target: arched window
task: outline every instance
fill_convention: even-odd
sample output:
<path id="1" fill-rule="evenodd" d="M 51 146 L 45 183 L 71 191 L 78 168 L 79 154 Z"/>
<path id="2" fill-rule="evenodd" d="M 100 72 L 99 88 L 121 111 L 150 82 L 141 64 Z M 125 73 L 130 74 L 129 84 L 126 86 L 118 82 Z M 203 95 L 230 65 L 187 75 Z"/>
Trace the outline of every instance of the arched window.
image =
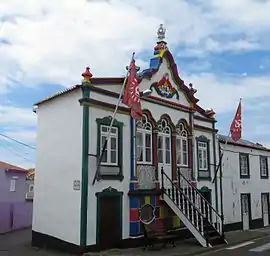
<path id="1" fill-rule="evenodd" d="M 144 114 L 141 120 L 136 121 L 136 155 L 137 163 L 144 164 L 152 164 L 152 126 L 150 122 L 148 120 L 147 116 Z"/>
<path id="2" fill-rule="evenodd" d="M 158 140 L 157 144 L 158 148 L 158 163 L 166 164 L 170 164 L 171 162 L 171 130 L 166 120 L 165 119 L 161 119 L 158 125 Z"/>
<path id="3" fill-rule="evenodd" d="M 176 136 L 176 160 L 177 166 L 188 166 L 188 133 L 186 129 L 185 128 L 183 123 L 180 123 L 176 128 L 177 135 Z"/>

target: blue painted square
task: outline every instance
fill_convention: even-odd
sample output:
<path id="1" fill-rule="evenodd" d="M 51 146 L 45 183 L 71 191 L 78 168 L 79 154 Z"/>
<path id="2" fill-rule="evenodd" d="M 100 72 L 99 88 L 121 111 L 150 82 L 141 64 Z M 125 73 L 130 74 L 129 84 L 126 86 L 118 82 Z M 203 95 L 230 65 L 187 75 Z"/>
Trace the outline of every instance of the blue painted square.
<path id="1" fill-rule="evenodd" d="M 150 204 L 154 206 L 155 206 L 155 196 L 151 196 L 150 199 Z"/>
<path id="2" fill-rule="evenodd" d="M 172 223 L 171 218 L 165 218 L 164 221 L 164 226 L 168 229 L 170 229 L 172 227 Z"/>
<path id="3" fill-rule="evenodd" d="M 137 208 L 135 209 L 139 208 L 138 199 L 137 197 L 130 197 L 130 209 L 132 209 Z"/>
<path id="4" fill-rule="evenodd" d="M 133 191 L 135 188 L 135 183 L 130 183 L 129 187 L 130 191 Z"/>
<path id="5" fill-rule="evenodd" d="M 139 230 L 139 223 L 141 222 L 130 222 L 130 236 L 136 236 L 138 235 L 140 231 Z"/>
<path id="6" fill-rule="evenodd" d="M 158 69 L 161 61 L 161 58 L 159 57 L 155 58 L 152 58 L 150 61 L 150 68 L 153 69 Z"/>

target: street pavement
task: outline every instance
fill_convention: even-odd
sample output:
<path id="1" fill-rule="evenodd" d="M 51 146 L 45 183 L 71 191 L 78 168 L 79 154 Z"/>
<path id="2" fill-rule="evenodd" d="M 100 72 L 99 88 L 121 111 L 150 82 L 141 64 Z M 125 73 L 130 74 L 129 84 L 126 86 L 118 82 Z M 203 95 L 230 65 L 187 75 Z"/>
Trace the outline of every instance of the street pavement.
<path id="1" fill-rule="evenodd" d="M 126 256 L 161 256 L 168 255 L 166 256 L 202 255 L 217 256 L 215 255 L 224 256 L 236 256 L 247 255 L 270 256 L 270 228 L 266 228 L 262 229 L 245 231 L 235 231 L 226 233 L 226 238 L 228 242 L 228 245 L 222 245 L 211 248 L 203 248 L 198 244 L 194 238 L 180 241 L 177 241 L 177 245 L 175 249 L 168 245 L 168 247 L 160 250 L 159 249 L 155 250 L 143 251 L 142 248 L 124 249 L 122 250 L 118 249 L 110 250 L 99 253 L 88 253 L 84 255 L 110 256 L 119 255 Z M 71 254 L 63 253 L 41 249 L 31 247 L 31 230 L 29 229 L 9 233 L 4 235 L 0 235 L 0 256 L 71 256 Z"/>
<path id="2" fill-rule="evenodd" d="M 225 248 L 220 249 L 207 252 L 207 253 L 200 254 L 200 256 L 269 256 L 270 254 L 270 237 L 268 236 L 266 237 L 257 239 L 249 241 L 232 246 L 228 246 Z"/>

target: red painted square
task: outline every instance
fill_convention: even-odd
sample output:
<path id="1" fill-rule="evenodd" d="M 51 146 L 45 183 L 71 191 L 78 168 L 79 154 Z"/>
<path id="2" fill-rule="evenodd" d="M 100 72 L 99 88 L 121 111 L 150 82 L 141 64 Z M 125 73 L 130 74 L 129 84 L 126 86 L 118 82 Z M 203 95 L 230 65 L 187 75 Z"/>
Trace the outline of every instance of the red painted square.
<path id="1" fill-rule="evenodd" d="M 156 220 L 156 224 L 158 225 L 162 225 L 163 223 L 163 219 L 159 218 L 157 219 Z"/>
<path id="2" fill-rule="evenodd" d="M 130 209 L 130 221 L 138 221 L 139 219 L 138 209 Z"/>
<path id="3" fill-rule="evenodd" d="M 155 205 L 158 206 L 160 205 L 160 196 L 156 196 L 155 199 Z"/>

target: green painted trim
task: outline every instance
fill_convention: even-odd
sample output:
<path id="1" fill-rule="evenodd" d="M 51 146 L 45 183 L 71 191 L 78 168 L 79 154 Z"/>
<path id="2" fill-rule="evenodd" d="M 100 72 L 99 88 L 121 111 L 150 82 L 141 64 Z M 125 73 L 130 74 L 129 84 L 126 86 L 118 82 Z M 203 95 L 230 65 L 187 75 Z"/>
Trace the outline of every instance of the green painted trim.
<path id="1" fill-rule="evenodd" d="M 85 106 L 83 107 L 82 134 L 82 162 L 81 183 L 81 210 L 80 231 L 80 246 L 84 248 L 86 247 L 87 235 L 87 219 L 88 197 L 88 164 L 89 142 L 89 108 Z M 90 97 L 90 93 L 89 86 L 88 84 L 83 84 L 81 88 L 82 88 L 82 96 L 88 98 Z"/>
<path id="2" fill-rule="evenodd" d="M 211 180 L 210 157 L 210 140 L 208 139 L 204 136 L 198 136 L 200 137 L 196 137 L 196 145 L 197 161 L 197 174 L 198 180 Z M 207 158 L 208 166 L 208 170 L 200 170 L 199 167 L 199 163 L 198 148 L 198 144 L 199 142 L 203 142 L 207 143 Z M 200 177 L 199 175 L 200 171 L 207 172 L 208 172 L 208 176 L 204 177 Z"/>
<path id="3" fill-rule="evenodd" d="M 119 220 L 120 235 L 119 240 L 122 240 L 123 229 L 122 225 L 122 221 L 123 203 L 123 192 L 120 192 L 110 187 L 100 192 L 98 192 L 95 194 L 97 198 L 97 203 L 96 222 L 96 244 L 99 245 L 100 243 L 99 239 L 100 227 L 100 202 L 103 196 L 104 197 L 117 197 L 119 198 L 118 205 L 118 209 L 117 216 L 119 216 L 118 222 Z"/>
<path id="4" fill-rule="evenodd" d="M 111 104 L 106 102 L 101 101 L 90 98 L 84 98 L 79 100 L 81 106 L 92 106 L 103 109 L 109 110 L 113 112 L 115 110 L 116 106 L 115 104 Z M 118 108 L 118 112 L 121 113 L 123 113 L 129 115 L 130 113 L 130 109 L 126 107 L 119 106 Z"/>
<path id="5" fill-rule="evenodd" d="M 169 108 L 179 110 L 185 112 L 192 112 L 195 110 L 190 107 L 185 106 L 171 101 L 156 97 L 152 96 L 148 96 L 150 97 L 142 97 L 143 100 L 151 103 L 156 104 L 160 106 L 165 106 Z M 96 86 L 90 86 L 90 91 L 92 91 L 104 95 L 116 98 L 119 98 L 119 94 L 111 91 L 106 90 Z"/>
<path id="6" fill-rule="evenodd" d="M 99 179 L 110 180 L 118 180 L 122 181 L 124 179 L 123 172 L 123 129 L 124 123 L 120 122 L 115 119 L 112 126 L 118 128 L 118 164 L 117 166 L 113 165 L 112 167 L 119 167 L 119 174 L 117 175 L 101 175 L 98 177 Z M 101 133 L 100 129 L 102 124 L 103 125 L 110 126 L 112 116 L 107 116 L 103 118 L 98 118 L 96 119 L 97 125 L 97 155 L 101 154 L 100 153 L 101 143 L 100 138 L 101 140 Z M 103 166 L 108 166 L 109 168 L 109 165 L 105 165 Z"/>

